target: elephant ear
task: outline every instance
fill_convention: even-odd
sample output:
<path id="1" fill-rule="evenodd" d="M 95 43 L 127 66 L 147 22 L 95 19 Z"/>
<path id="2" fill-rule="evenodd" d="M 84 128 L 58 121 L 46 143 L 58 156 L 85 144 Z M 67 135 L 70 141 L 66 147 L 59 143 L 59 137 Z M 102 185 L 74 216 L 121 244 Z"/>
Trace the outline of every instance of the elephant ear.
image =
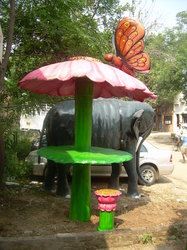
<path id="1" fill-rule="evenodd" d="M 143 122 L 141 120 L 142 115 L 144 111 L 145 110 L 141 109 L 137 111 L 136 111 L 133 116 L 131 127 L 132 130 L 135 136 L 135 137 L 137 140 L 138 141 L 140 134 L 139 136 L 140 132 L 140 126 L 141 124 L 139 123 Z"/>

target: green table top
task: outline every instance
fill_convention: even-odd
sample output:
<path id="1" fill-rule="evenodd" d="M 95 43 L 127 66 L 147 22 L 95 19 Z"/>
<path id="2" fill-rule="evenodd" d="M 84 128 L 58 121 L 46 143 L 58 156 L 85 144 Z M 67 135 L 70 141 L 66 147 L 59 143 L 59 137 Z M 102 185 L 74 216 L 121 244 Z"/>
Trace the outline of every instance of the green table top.
<path id="1" fill-rule="evenodd" d="M 94 165 L 101 164 L 107 164 L 124 162 L 128 161 L 132 159 L 132 155 L 129 153 L 124 151 L 105 148 L 96 147 L 92 147 L 90 152 L 81 152 L 76 150 L 74 146 L 47 146 L 49 147 L 44 147 L 38 150 L 38 155 L 39 155 L 55 162 L 65 164 L 71 163 L 72 164 L 90 164 Z"/>

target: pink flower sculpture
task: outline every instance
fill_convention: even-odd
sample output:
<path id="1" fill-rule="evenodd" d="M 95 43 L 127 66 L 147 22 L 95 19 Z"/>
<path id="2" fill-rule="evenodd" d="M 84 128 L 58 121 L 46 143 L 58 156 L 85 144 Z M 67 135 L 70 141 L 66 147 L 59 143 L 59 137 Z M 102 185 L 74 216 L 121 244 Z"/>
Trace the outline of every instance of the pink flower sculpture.
<path id="1" fill-rule="evenodd" d="M 87 57 L 80 57 L 67 61 L 53 64 L 39 68 L 28 74 L 20 81 L 20 87 L 35 93 L 42 94 L 46 94 L 54 96 L 75 96 L 75 83 L 78 78 L 86 78 L 90 79 L 93 83 L 94 87 L 93 92 L 93 98 L 104 97 L 102 98 L 118 97 L 122 97 L 127 96 L 135 100 L 144 101 L 144 99 L 149 98 L 155 99 L 156 97 L 141 81 L 131 76 L 116 68 L 109 65 L 103 63 L 93 58 Z"/>
<path id="2" fill-rule="evenodd" d="M 101 189 L 96 191 L 95 190 L 95 194 L 97 198 L 98 202 L 98 209 L 101 211 L 114 211 L 116 210 L 117 202 L 119 198 L 119 197 L 122 193 L 120 191 L 112 189 Z"/>

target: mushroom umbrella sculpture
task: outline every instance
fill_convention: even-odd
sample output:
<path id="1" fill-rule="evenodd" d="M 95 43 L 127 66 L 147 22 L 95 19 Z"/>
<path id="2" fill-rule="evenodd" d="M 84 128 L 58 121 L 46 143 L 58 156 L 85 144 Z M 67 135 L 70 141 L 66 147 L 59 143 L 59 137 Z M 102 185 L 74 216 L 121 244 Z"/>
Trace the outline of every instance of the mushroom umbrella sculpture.
<path id="1" fill-rule="evenodd" d="M 69 163 L 73 164 L 73 170 L 70 212 L 70 216 L 71 220 L 88 221 L 90 218 L 91 179 L 90 174 L 90 164 L 106 164 L 117 163 L 127 161 L 133 159 L 129 153 L 122 151 L 110 149 L 106 149 L 95 147 L 91 147 L 92 117 L 92 99 L 100 97 L 106 98 L 113 97 L 122 97 L 127 96 L 134 99 L 142 101 L 146 98 L 157 98 L 142 82 L 135 78 L 112 66 L 103 63 L 93 58 L 87 57 L 77 57 L 64 62 L 57 63 L 42 67 L 28 74 L 20 81 L 19 86 L 24 89 L 40 94 L 46 94 L 54 96 L 75 96 L 75 145 L 65 146 L 50 146 L 42 148 L 38 151 L 38 154 L 56 162 L 65 164 Z"/>

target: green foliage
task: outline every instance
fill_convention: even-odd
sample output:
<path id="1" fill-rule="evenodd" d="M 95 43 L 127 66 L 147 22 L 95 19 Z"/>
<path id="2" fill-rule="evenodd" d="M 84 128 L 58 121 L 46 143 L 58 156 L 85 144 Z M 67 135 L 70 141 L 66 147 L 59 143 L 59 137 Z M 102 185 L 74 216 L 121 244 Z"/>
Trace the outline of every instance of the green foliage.
<path id="1" fill-rule="evenodd" d="M 144 244 L 148 244 L 153 243 L 153 239 L 152 235 L 148 233 L 145 233 L 139 237 L 139 241 Z"/>
<path id="2" fill-rule="evenodd" d="M 178 29 L 182 30 L 181 29 L 185 31 L 187 31 L 187 25 L 186 27 L 187 23 L 187 11 L 183 11 L 181 12 L 180 12 L 176 15 L 177 19 L 177 23 L 178 27 L 177 25 Z"/>
<path id="3" fill-rule="evenodd" d="M 5 156 L 6 163 L 5 164 L 5 179 L 9 181 L 20 180 L 27 178 L 32 174 L 32 166 L 26 162 L 22 160 L 18 160 L 16 153 L 10 151 L 6 151 Z"/>
<path id="4" fill-rule="evenodd" d="M 169 235 L 169 239 L 178 240 L 183 238 L 184 234 L 183 230 L 182 225 L 178 224 L 180 225 L 172 225 L 169 229 L 169 233 L 168 231 Z"/>
<path id="5" fill-rule="evenodd" d="M 152 35 L 147 38 L 147 45 L 146 49 L 150 55 L 152 64 L 151 70 L 149 74 L 142 77 L 143 81 L 147 84 L 147 86 L 153 90 L 158 96 L 157 104 L 172 104 L 176 96 L 180 92 L 187 92 L 186 84 L 187 82 L 187 76 L 186 72 L 187 64 L 187 34 L 185 30 L 179 28 L 183 24 L 181 24 L 173 29 L 166 30 L 160 34 L 156 34 Z M 181 21 L 185 19 L 181 19 Z"/>
<path id="6" fill-rule="evenodd" d="M 14 130 L 14 131 L 10 133 L 10 132 L 6 134 L 5 147 L 5 178 L 8 180 L 22 179 L 28 177 L 31 173 L 31 166 L 27 163 L 25 161 L 25 157 L 29 154 L 31 146 L 31 142 L 26 134 L 21 133 L 19 130 Z"/>

